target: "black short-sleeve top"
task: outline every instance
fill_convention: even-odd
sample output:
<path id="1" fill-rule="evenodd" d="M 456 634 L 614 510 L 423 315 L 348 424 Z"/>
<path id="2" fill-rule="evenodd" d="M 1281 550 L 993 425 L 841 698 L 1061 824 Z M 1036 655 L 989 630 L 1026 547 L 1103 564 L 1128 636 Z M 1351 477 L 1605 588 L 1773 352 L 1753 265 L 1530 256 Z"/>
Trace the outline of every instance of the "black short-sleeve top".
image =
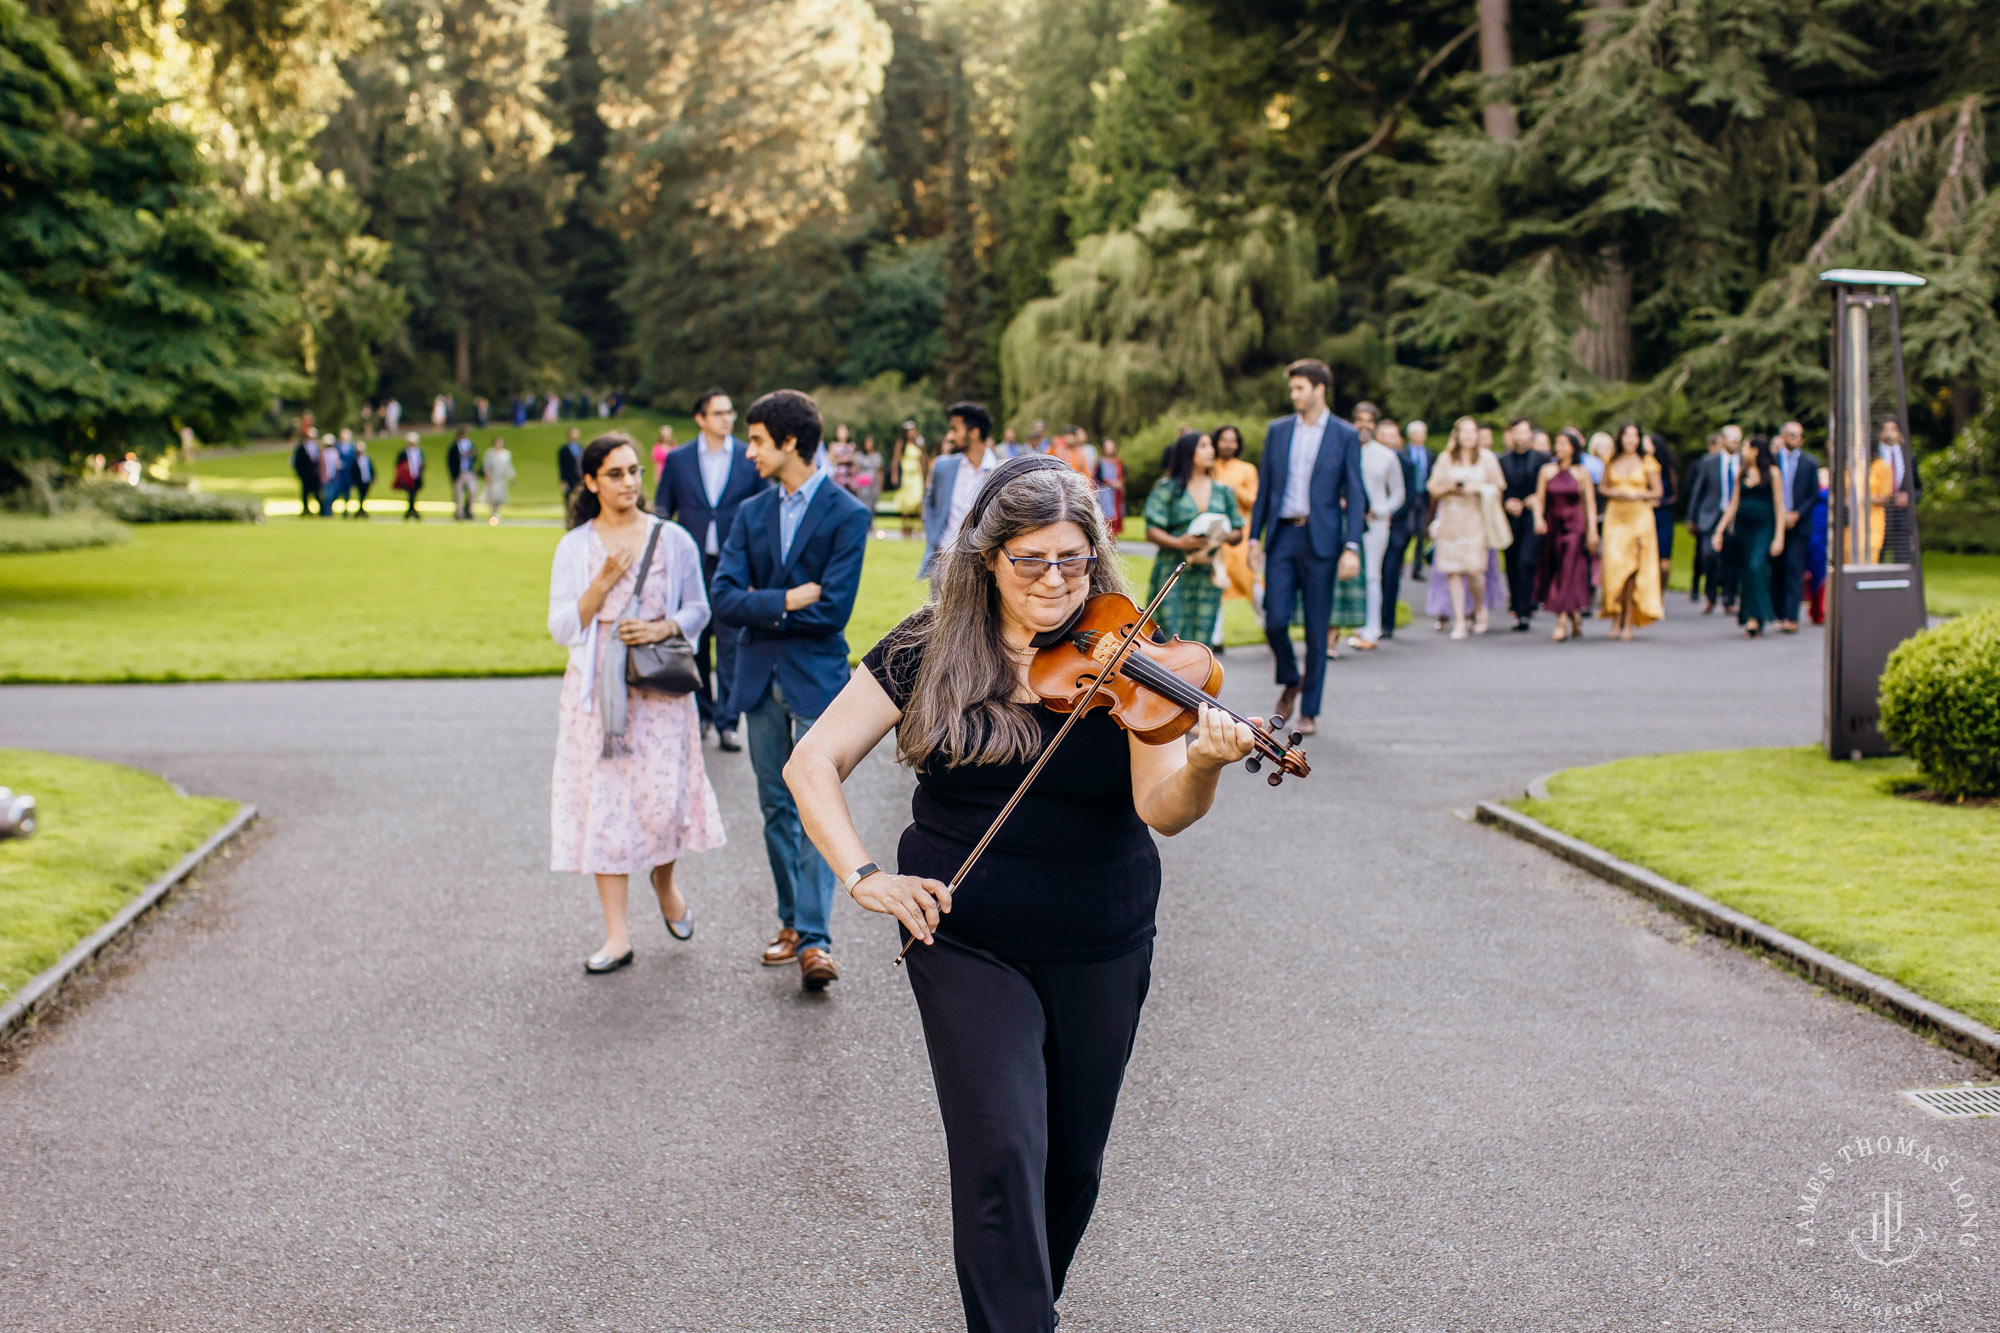
<path id="1" fill-rule="evenodd" d="M 1104 711 L 1095 710 L 1071 730 L 954 897 L 952 911 L 941 919 L 940 933 L 1009 958 L 1039 962 L 1086 962 L 1116 957 L 1152 939 L 1162 873 L 1151 832 L 1135 813 L 1128 736 Z M 953 767 L 934 757 L 917 770 L 911 822 L 899 842 L 898 872 L 949 882 L 1030 769 L 1034 759 Z M 865 656 L 862 662 L 900 710 L 909 698 L 925 651 L 929 614 L 922 610 L 904 621 Z M 1045 748 L 1065 721 L 1065 715 L 1038 704 L 1033 708 Z"/>

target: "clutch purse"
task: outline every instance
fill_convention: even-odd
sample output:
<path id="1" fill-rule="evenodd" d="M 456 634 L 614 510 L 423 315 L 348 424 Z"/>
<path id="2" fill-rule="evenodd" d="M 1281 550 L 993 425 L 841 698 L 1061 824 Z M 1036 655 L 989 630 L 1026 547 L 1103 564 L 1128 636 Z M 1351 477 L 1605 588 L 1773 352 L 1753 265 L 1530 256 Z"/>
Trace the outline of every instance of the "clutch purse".
<path id="1" fill-rule="evenodd" d="M 692 646 L 684 634 L 678 632 L 661 641 L 628 646 L 625 675 L 628 688 L 668 695 L 685 695 L 697 691 L 700 683 Z M 636 607 L 650 568 L 661 526 L 656 522 L 647 542 L 632 595 L 632 603 Z"/>

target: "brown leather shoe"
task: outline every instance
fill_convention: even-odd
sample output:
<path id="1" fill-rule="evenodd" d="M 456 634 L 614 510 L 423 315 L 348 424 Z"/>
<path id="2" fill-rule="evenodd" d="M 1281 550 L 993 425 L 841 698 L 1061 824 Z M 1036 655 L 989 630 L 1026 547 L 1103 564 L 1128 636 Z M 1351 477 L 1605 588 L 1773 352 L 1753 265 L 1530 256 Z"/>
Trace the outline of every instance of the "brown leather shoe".
<path id="1" fill-rule="evenodd" d="M 788 927 L 781 929 L 776 938 L 762 951 L 761 960 L 765 966 L 776 966 L 790 963 L 796 958 L 800 936 L 796 930 Z"/>
<path id="2" fill-rule="evenodd" d="M 830 952 L 820 947 L 809 947 L 800 952 L 798 956 L 802 975 L 802 988 L 808 991 L 821 991 L 830 982 L 839 979 L 838 968 Z"/>
<path id="3" fill-rule="evenodd" d="M 1282 686 L 1273 715 L 1283 716 L 1288 719 L 1294 716 L 1299 692 L 1299 685 Z"/>

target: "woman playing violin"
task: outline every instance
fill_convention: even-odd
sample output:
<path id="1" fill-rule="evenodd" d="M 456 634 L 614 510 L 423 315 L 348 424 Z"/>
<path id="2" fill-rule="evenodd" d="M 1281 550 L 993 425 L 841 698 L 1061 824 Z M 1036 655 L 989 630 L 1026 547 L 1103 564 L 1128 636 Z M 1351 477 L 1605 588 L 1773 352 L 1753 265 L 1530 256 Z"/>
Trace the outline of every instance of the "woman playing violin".
<path id="1" fill-rule="evenodd" d="M 1037 639 L 1066 627 L 1091 594 L 1125 591 L 1113 543 L 1087 482 L 1057 461 L 1029 454 L 1001 465 L 983 485 L 956 540 L 938 555 L 929 602 L 868 653 L 863 666 L 800 743 L 785 771 L 807 832 L 862 907 L 895 916 L 919 943 L 907 958 L 947 1135 L 958 1281 L 971 1333 L 1041 1333 L 1054 1327 L 1054 1304 L 1097 1197 L 1105 1144 L 1149 980 L 1161 864 L 1150 832 L 1173 836 L 1209 811 L 1222 769 L 1252 753 L 1252 728 L 1205 706 L 1186 744 L 1145 745 L 1096 708 L 1077 722 L 954 896 L 946 886 L 1065 720 L 1028 685 Z M 841 782 L 890 730 L 918 782 L 893 873 L 876 869 L 845 802 Z"/>

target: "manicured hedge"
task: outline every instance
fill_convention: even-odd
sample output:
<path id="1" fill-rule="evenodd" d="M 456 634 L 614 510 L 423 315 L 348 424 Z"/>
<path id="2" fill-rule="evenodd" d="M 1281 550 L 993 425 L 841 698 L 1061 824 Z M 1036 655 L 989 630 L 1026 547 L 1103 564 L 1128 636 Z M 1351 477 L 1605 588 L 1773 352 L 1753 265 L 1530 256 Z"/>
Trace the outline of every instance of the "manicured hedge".
<path id="1" fill-rule="evenodd" d="M 194 491 L 186 488 L 145 483 L 135 486 L 119 482 L 94 482 L 83 487 L 84 496 L 93 507 L 125 523 L 191 522 L 257 522 L 262 520 L 262 502 L 251 497 Z"/>
<path id="2" fill-rule="evenodd" d="M 122 524 L 94 510 L 85 509 L 52 517 L 0 513 L 0 555 L 36 553 L 115 544 L 129 540 L 129 532 Z"/>
<path id="3" fill-rule="evenodd" d="M 1960 798 L 2000 795 L 2000 609 L 1959 618 L 1915 636 L 1892 653 L 1881 683 L 1881 723 L 1884 734 L 1913 758 L 1930 787 L 1942 796 Z"/>

